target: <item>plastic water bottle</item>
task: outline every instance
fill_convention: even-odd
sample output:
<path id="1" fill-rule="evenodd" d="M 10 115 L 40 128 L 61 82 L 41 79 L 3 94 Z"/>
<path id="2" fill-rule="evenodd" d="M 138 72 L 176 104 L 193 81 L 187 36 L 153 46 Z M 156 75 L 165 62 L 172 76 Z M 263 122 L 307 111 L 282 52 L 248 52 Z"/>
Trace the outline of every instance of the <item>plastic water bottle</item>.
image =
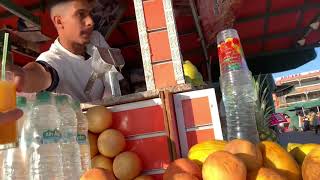
<path id="1" fill-rule="evenodd" d="M 18 123 L 17 129 L 18 127 L 18 135 L 21 136 L 21 132 L 25 121 L 28 116 L 29 110 L 27 105 L 27 101 L 26 97 L 20 96 L 19 95 L 16 99 L 16 103 L 17 107 L 23 111 L 23 116 L 18 120 L 17 125 Z M 20 142 L 18 143 L 21 143 L 21 139 L 19 136 L 19 140 Z"/>
<path id="2" fill-rule="evenodd" d="M 27 149 L 26 144 L 23 137 L 19 135 L 25 134 L 22 132 L 21 134 L 22 127 L 28 116 L 28 114 L 27 101 L 25 97 L 17 97 L 17 107 L 22 110 L 24 114 L 23 115 L 18 121 L 18 127 L 17 125 L 18 130 L 19 140 L 19 147 L 6 150 L 3 153 L 4 158 L 2 166 L 2 174 L 3 180 L 23 180 L 27 179 L 27 168 L 26 157 Z"/>
<path id="3" fill-rule="evenodd" d="M 246 139 L 254 143 L 259 142 L 259 138 L 256 124 L 255 113 L 257 96 L 254 88 L 252 75 L 247 66 L 237 31 L 234 29 L 228 29 L 220 32 L 217 36 L 218 51 L 220 68 L 220 82 L 224 105 L 226 110 L 227 128 L 227 132 L 228 140 L 237 139 Z"/>
<path id="4" fill-rule="evenodd" d="M 37 94 L 36 100 L 32 108 L 30 118 L 30 128 L 25 131 L 27 141 L 31 141 L 30 147 L 28 148 L 29 168 L 29 179 L 36 180 L 59 180 L 63 179 L 62 159 L 61 146 L 60 148 L 61 135 L 59 127 L 60 125 L 60 119 L 58 111 L 55 105 L 53 95 L 47 92 L 42 92 Z"/>
<path id="5" fill-rule="evenodd" d="M 61 122 L 60 127 L 62 135 L 62 141 L 61 145 L 62 155 L 63 166 L 64 178 L 66 180 L 79 180 L 81 175 L 81 168 L 80 149 L 79 145 L 76 140 L 77 136 L 77 119 L 76 114 L 72 106 L 71 99 L 66 95 L 60 95 L 56 97 L 56 101 L 59 113 L 61 118 Z"/>
<path id="6" fill-rule="evenodd" d="M 1 169 L 0 174 L 0 180 L 4 179 L 3 178 L 3 174 L 2 176 L 3 172 L 3 163 L 4 155 L 4 151 L 0 151 L 0 171 Z"/>
<path id="7" fill-rule="evenodd" d="M 91 164 L 90 149 L 88 138 L 88 121 L 86 117 L 82 112 L 81 109 L 80 104 L 78 101 L 74 101 L 74 110 L 75 110 L 78 122 L 78 128 L 77 137 L 77 141 L 80 147 L 81 163 L 82 172 L 84 172 L 91 168 Z"/>
<path id="8" fill-rule="evenodd" d="M 2 180 L 26 180 L 28 176 L 27 171 L 26 155 L 24 151 L 22 149 L 18 148 L 13 148 L 5 151 L 4 154 L 5 159 L 3 161 L 2 178 L 3 176 Z"/>
<path id="9" fill-rule="evenodd" d="M 31 145 L 32 141 L 32 135 L 28 135 L 27 133 L 32 133 L 32 130 L 30 130 L 31 126 L 31 108 L 33 104 L 34 100 L 32 100 L 28 99 L 28 103 L 26 97 L 17 97 L 17 107 L 22 110 L 23 110 L 23 116 L 19 119 L 18 123 L 19 135 L 20 135 L 19 140 L 19 147 L 22 151 L 26 153 L 28 149 Z"/>

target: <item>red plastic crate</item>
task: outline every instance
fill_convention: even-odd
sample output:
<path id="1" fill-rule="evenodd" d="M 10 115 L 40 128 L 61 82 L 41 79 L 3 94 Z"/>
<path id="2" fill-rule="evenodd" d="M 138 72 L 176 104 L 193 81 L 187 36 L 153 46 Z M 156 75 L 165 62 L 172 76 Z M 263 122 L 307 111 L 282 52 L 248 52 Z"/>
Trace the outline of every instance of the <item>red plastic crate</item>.
<path id="1" fill-rule="evenodd" d="M 162 105 L 162 102 L 160 98 L 157 98 L 148 100 L 141 101 L 108 107 L 113 113 L 113 124 L 112 128 L 116 129 L 120 131 L 125 135 L 127 144 L 126 150 L 134 152 L 138 154 L 141 159 L 143 163 L 143 172 L 147 174 L 157 174 L 162 177 L 163 170 L 167 167 L 171 160 L 170 148 L 169 148 L 167 131 L 164 124 L 164 117 Z"/>
<path id="2" fill-rule="evenodd" d="M 222 140 L 223 139 L 219 116 L 217 103 L 214 89 L 203 89 L 205 90 L 200 90 L 182 93 L 178 93 L 174 95 L 174 100 L 176 116 L 178 128 L 181 153 L 183 157 L 187 156 L 189 148 L 193 145 L 207 140 L 211 140 L 216 139 Z"/>

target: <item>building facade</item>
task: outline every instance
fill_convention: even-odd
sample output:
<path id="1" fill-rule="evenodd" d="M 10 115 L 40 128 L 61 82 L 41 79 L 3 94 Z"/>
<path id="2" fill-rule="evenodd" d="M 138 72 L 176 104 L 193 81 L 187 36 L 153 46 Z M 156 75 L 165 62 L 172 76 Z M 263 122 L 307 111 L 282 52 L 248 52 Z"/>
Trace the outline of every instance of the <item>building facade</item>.
<path id="1" fill-rule="evenodd" d="M 277 86 L 284 85 L 289 85 L 293 86 L 293 90 L 288 94 L 283 95 L 278 97 L 274 95 L 273 97 L 275 104 L 276 109 L 280 108 L 284 108 L 294 104 L 297 103 L 315 100 L 320 99 L 320 71 L 311 71 L 313 72 L 308 72 L 300 74 L 293 75 L 276 79 L 276 84 Z"/>

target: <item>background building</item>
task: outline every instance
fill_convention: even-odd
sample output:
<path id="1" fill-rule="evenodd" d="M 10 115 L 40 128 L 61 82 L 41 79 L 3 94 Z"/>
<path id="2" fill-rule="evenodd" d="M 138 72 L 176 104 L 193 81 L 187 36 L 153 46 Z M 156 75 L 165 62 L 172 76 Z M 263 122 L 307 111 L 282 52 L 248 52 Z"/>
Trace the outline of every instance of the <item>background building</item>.
<path id="1" fill-rule="evenodd" d="M 295 104 L 298 103 L 316 100 L 320 99 L 320 71 L 310 71 L 312 72 L 308 72 L 289 76 L 281 78 L 276 79 L 276 85 L 278 86 L 285 85 L 289 85 L 293 86 L 293 88 L 290 93 L 280 96 L 274 96 L 275 104 L 276 108 L 282 108 L 290 106 Z"/>

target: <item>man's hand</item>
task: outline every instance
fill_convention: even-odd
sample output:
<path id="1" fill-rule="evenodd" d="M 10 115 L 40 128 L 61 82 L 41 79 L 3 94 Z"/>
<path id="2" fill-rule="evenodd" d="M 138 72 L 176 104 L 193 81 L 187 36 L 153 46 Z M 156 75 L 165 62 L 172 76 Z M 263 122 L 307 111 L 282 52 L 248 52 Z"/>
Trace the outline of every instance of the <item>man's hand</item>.
<path id="1" fill-rule="evenodd" d="M 45 68 L 41 65 L 35 62 L 31 62 L 26 65 L 22 68 L 18 66 L 14 65 L 7 65 L 6 69 L 9 71 L 13 72 L 15 76 L 14 81 L 16 85 L 17 91 L 20 92 L 32 93 L 41 91 L 46 89 L 50 86 L 52 81 L 51 76 L 51 74 L 45 70 Z"/>
<path id="2" fill-rule="evenodd" d="M 23 69 L 21 67 L 14 65 L 7 65 L 6 69 L 9 71 L 13 72 L 15 77 L 14 80 L 15 85 L 16 83 L 16 88 L 18 92 L 20 92 L 24 90 L 25 73 Z"/>
<path id="3" fill-rule="evenodd" d="M 23 114 L 23 112 L 21 110 L 17 109 L 14 110 L 6 112 L 0 112 L 0 124 L 2 124 L 14 121 L 19 119 Z"/>

